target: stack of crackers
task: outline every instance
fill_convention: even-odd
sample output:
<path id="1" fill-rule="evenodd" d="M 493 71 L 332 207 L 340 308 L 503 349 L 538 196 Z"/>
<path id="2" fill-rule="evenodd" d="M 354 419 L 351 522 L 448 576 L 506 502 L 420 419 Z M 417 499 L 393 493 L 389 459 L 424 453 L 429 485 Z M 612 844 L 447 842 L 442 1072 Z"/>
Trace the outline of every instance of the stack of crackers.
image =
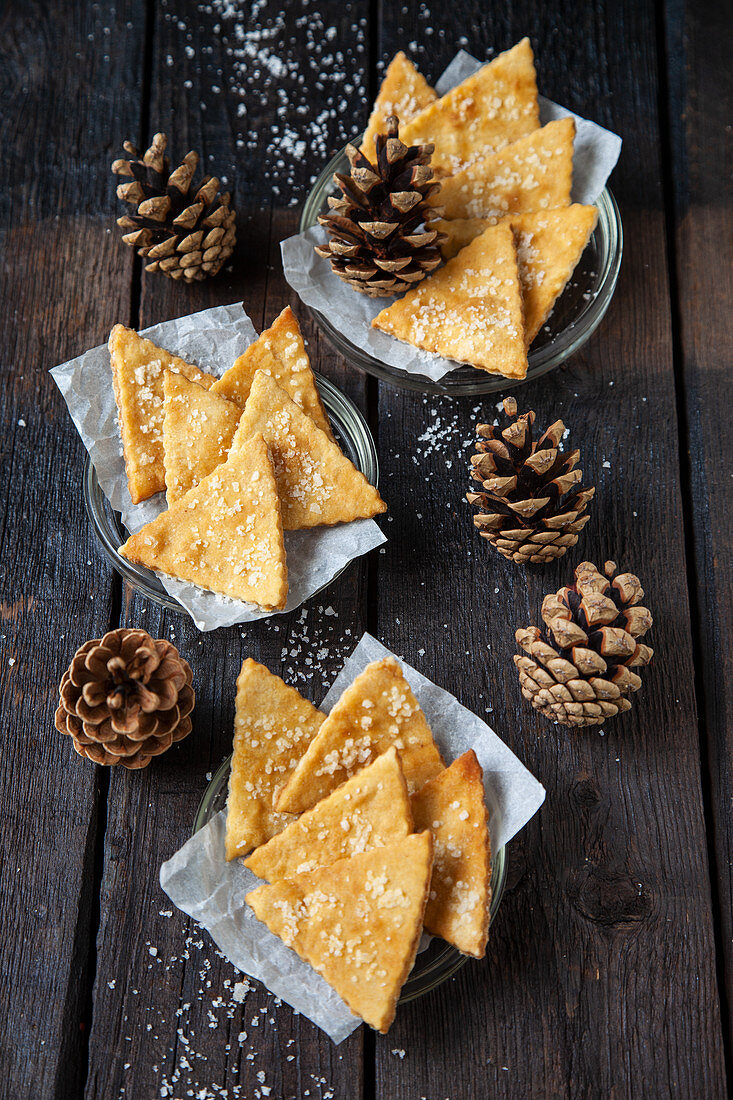
<path id="1" fill-rule="evenodd" d="M 390 114 L 397 113 L 401 122 L 400 138 L 407 144 L 434 143 L 432 165 L 442 188 L 431 200 L 435 205 L 436 225 L 447 237 L 442 249 L 447 264 L 378 314 L 373 326 L 421 349 L 516 380 L 526 377 L 527 351 L 574 271 L 596 224 L 596 207 L 570 203 L 575 125 L 571 117 L 540 125 L 534 58 L 529 40 L 525 38 L 440 98 L 404 54 L 398 53 L 388 68 L 365 133 L 364 151 L 373 156 L 374 139 Z"/>
<path id="2" fill-rule="evenodd" d="M 354 1013 L 378 1031 L 386 1032 L 393 1020 L 401 989 L 412 968 L 423 928 L 469 955 L 483 958 L 488 937 L 491 869 L 489 832 L 482 771 L 472 750 L 446 767 L 421 709 L 396 659 L 387 658 L 368 665 L 326 716 L 261 664 L 245 659 L 237 683 L 235 729 L 227 811 L 226 858 L 246 857 L 243 863 L 267 883 L 247 894 L 247 903 L 267 927 L 326 979 Z"/>
<path id="3" fill-rule="evenodd" d="M 387 509 L 378 492 L 340 451 L 321 402 L 298 323 L 288 307 L 219 380 L 121 325 L 115 325 L 108 340 L 129 491 L 135 505 L 165 490 L 168 508 L 120 547 L 120 553 L 129 560 L 195 585 L 269 610 L 285 608 L 289 584 L 283 532 L 371 517 Z"/>

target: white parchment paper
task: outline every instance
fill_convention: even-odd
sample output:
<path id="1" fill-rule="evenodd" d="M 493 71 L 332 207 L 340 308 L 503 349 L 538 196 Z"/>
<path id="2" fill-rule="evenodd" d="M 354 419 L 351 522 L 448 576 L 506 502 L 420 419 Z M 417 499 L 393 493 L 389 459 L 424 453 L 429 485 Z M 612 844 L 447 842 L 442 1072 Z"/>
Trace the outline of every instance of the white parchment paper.
<path id="1" fill-rule="evenodd" d="M 322 978 L 258 920 L 243 900 L 247 892 L 259 886 L 261 881 L 238 860 L 225 861 L 225 811 L 220 812 L 160 868 L 160 884 L 173 903 L 204 926 L 222 952 L 240 970 L 265 984 L 271 992 L 311 1019 L 339 1044 L 361 1023 Z M 483 769 L 493 852 L 505 845 L 534 815 L 546 797 L 544 788 L 486 723 L 404 661 L 401 666 L 424 712 L 443 757 L 448 764 L 469 748 L 473 748 Z M 393 654 L 371 635 L 365 633 L 320 706 L 327 713 L 348 685 L 371 662 Z"/>
<path id="2" fill-rule="evenodd" d="M 50 370 L 96 470 L 101 488 L 129 531 L 134 533 L 166 508 L 165 495 L 161 493 L 137 506 L 132 503 L 128 489 L 113 387 L 109 351 L 106 343 Z M 374 520 L 364 519 L 335 527 L 285 533 L 289 586 L 288 602 L 282 614 L 290 612 L 328 583 L 349 562 L 387 540 Z M 216 376 L 221 376 L 258 336 L 240 303 L 213 308 L 156 325 L 140 333 L 155 343 Z M 274 614 L 251 604 L 244 603 L 159 574 L 163 586 L 189 613 L 198 628 L 203 631 L 259 619 Z"/>
<path id="3" fill-rule="evenodd" d="M 323 314 L 333 326 L 355 345 L 378 360 L 407 372 L 424 376 L 436 381 L 462 364 L 413 347 L 371 327 L 371 321 L 392 299 L 371 299 L 350 289 L 332 270 L 329 262 L 315 254 L 313 245 L 326 243 L 327 233 L 321 226 L 317 226 L 282 242 L 281 248 L 285 277 L 304 303 Z M 603 189 L 620 155 L 621 138 L 606 129 L 575 114 L 543 97 L 539 97 L 541 124 L 567 116 L 575 118 L 576 132 L 574 147 L 572 201 L 593 204 Z M 462 49 L 456 56 L 435 85 L 440 96 L 481 67 L 481 63 Z"/>

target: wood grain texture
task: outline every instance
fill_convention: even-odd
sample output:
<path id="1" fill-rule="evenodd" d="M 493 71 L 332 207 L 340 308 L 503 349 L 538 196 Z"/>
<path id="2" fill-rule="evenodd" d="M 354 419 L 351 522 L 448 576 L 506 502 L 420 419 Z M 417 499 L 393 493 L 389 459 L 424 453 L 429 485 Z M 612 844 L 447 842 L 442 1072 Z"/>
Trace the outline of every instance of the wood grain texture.
<path id="1" fill-rule="evenodd" d="M 676 423 L 657 98 L 658 78 L 653 5 L 556 5 L 487 12 L 466 4 L 457 28 L 454 11 L 425 13 L 418 4 L 386 18 L 379 54 L 386 58 L 407 40 L 421 42 L 420 63 L 429 79 L 438 76 L 462 32 L 477 57 L 506 47 L 526 33 L 533 39 L 542 93 L 623 134 L 626 147 L 611 184 L 621 203 L 627 248 L 616 298 L 598 334 L 565 369 L 516 391 L 521 408 L 533 407 L 544 426 L 561 416 L 580 450 L 588 482 L 598 486 L 589 523 L 576 550 L 554 566 L 523 571 L 501 559 L 476 537 L 462 494 L 468 483 L 465 449 L 477 421 L 496 416 L 494 400 L 426 401 L 384 388 L 379 395 L 380 450 L 393 517 L 389 554 L 379 561 L 379 636 L 481 714 L 490 705 L 494 726 L 549 790 L 547 803 L 509 852 L 512 886 L 499 913 L 485 964 L 466 966 L 456 980 L 398 1016 L 390 1035 L 376 1044 L 376 1094 L 393 1097 L 482 1095 L 517 1097 L 637 1095 L 640 1065 L 648 1095 L 724 1095 L 725 1082 L 696 724 L 676 434 L 658 427 Z M 564 583 L 579 560 L 609 558 L 640 574 L 655 621 L 651 641 L 658 653 L 630 713 L 599 731 L 581 734 L 550 725 L 521 698 L 512 661 L 514 627 L 537 623 L 542 595 Z M 406 580 L 423 598 L 424 637 L 400 597 Z"/>
<path id="2" fill-rule="evenodd" d="M 686 507 L 691 533 L 699 699 L 709 773 L 712 834 L 721 922 L 720 937 L 726 987 L 728 1040 L 733 1050 L 733 1022 L 729 1011 L 733 1000 L 733 821 L 730 811 L 733 797 L 733 665 L 724 625 L 733 619 L 731 469 L 733 439 L 727 410 L 733 401 L 733 323 L 730 305 L 733 300 L 733 148 L 730 124 L 730 80 L 726 73 L 733 43 L 733 24 L 728 6 L 711 3 L 686 3 L 676 0 L 666 5 L 668 73 L 668 118 L 671 135 L 673 226 L 678 296 L 680 390 L 685 444 Z"/>
<path id="3" fill-rule="evenodd" d="M 0 858 L 0 1019 L 0 1093 L 14 1099 L 78 1095 L 84 1079 L 94 884 L 93 875 L 99 800 L 98 775 L 53 728 L 58 682 L 76 647 L 109 627 L 113 581 L 89 530 L 80 491 L 83 449 L 47 369 L 103 340 L 112 320 L 127 315 L 132 264 L 108 232 L 112 207 L 106 141 L 114 119 L 136 128 L 140 90 L 130 95 L 127 68 L 137 50 L 133 31 L 112 58 L 104 26 L 118 36 L 128 20 L 140 22 L 141 4 L 49 5 L 32 4 L 4 9 L 0 25 L 1 70 L 0 157 L 0 300 L 3 304 L 0 393 L 3 468 L 0 585 L 0 691 L 3 701 L 2 727 L 3 854 Z"/>
<path id="4" fill-rule="evenodd" d="M 148 1096 L 170 1087 L 174 1096 L 222 1087 L 232 1097 L 264 1096 L 289 1097 L 360 1094 L 363 1074 L 363 1034 L 359 1032 L 337 1049 L 316 1027 L 254 983 L 242 1003 L 233 997 L 234 985 L 242 977 L 215 950 L 207 934 L 171 906 L 158 884 L 158 868 L 188 837 L 207 778 L 231 750 L 236 677 L 244 657 L 255 657 L 318 703 L 365 627 L 366 562 L 354 563 L 335 584 L 294 612 L 255 624 L 201 635 L 185 617 L 164 612 L 128 591 L 121 621 L 172 639 L 192 665 L 197 696 L 193 735 L 137 777 L 113 775 L 110 787 L 87 1097 Z M 363 406 L 366 383 L 345 373 L 342 362 L 316 336 L 302 306 L 293 297 L 282 275 L 279 241 L 297 230 L 297 212 L 282 209 L 251 150 L 237 147 L 236 83 L 242 79 L 238 58 L 228 50 L 229 25 L 189 5 L 168 5 L 155 24 L 150 128 L 184 135 L 181 151 L 191 146 L 206 151 L 208 171 L 228 164 L 240 209 L 238 246 L 233 261 L 218 279 L 186 288 L 158 276 L 143 275 L 139 327 L 221 303 L 242 301 L 258 330 L 267 327 L 288 301 L 292 304 L 310 341 L 312 364 Z M 280 52 L 307 71 L 306 42 L 292 40 L 274 4 L 258 15 L 261 26 L 278 28 Z M 276 82 L 270 77 L 259 90 L 267 98 L 260 126 L 275 114 Z M 345 26 L 343 8 L 322 4 L 320 17 L 329 25 Z M 193 82 L 192 90 L 170 79 L 169 55 L 182 60 L 181 76 Z M 312 161 L 305 161 L 293 186 L 306 184 Z M 226 98 L 210 90 L 210 84 L 231 90 Z"/>

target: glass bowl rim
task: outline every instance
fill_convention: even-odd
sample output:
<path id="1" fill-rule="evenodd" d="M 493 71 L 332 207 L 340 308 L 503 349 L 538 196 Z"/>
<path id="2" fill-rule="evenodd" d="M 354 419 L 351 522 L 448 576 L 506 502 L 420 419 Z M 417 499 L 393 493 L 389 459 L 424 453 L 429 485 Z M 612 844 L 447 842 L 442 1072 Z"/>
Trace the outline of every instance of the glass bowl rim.
<path id="1" fill-rule="evenodd" d="M 117 573 L 145 597 L 170 610 L 188 615 L 186 609 L 167 592 L 154 572 L 130 562 L 118 553 L 118 548 L 127 537 L 119 514 L 109 503 L 100 485 L 93 462 L 87 451 L 83 474 L 83 493 L 86 512 L 104 555 Z M 345 437 L 355 456 L 355 463 L 370 483 L 378 488 L 379 476 L 379 464 L 374 438 L 363 415 L 351 399 L 330 380 L 313 370 L 317 386 L 327 411 L 334 419 L 336 427 Z M 312 594 L 311 598 L 334 582 L 348 567 L 348 562 L 326 585 Z"/>
<path id="2" fill-rule="evenodd" d="M 441 942 L 442 946 L 424 968 L 416 974 L 408 976 L 399 999 L 399 1005 L 406 1004 L 432 991 L 457 973 L 469 961 L 469 956 L 460 953 L 456 948 L 441 941 L 436 937 L 434 942 Z M 232 758 L 231 754 L 222 760 L 207 784 L 199 803 L 193 823 L 192 836 L 207 824 L 214 812 L 214 803 L 228 777 Z M 491 852 L 492 877 L 489 928 L 493 922 L 499 909 L 506 885 L 507 867 L 506 846 Z"/>
<path id="3" fill-rule="evenodd" d="M 319 310 L 306 306 L 319 327 L 339 353 L 363 371 L 396 388 L 444 396 L 475 396 L 506 391 L 535 380 L 564 363 L 582 347 L 598 328 L 609 307 L 617 284 L 623 252 L 623 228 L 618 204 L 607 185 L 595 201 L 599 214 L 596 232 L 600 231 L 605 253 L 603 268 L 599 273 L 598 290 L 577 321 L 564 327 L 551 342 L 530 353 L 530 365 L 526 378 L 515 380 L 473 369 L 473 375 L 446 382 L 459 371 L 452 371 L 437 382 L 422 375 L 409 373 L 384 363 L 354 345 Z M 298 232 L 302 233 L 316 225 L 334 171 L 342 167 L 346 155 L 343 149 L 334 155 L 315 181 L 302 210 Z"/>

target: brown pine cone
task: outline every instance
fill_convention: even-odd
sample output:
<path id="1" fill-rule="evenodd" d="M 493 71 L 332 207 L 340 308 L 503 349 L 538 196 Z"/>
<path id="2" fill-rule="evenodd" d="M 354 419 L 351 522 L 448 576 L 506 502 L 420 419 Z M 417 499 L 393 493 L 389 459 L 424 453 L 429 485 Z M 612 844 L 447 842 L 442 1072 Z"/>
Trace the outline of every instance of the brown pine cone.
<path id="1" fill-rule="evenodd" d="M 55 714 L 55 724 L 59 732 L 71 735 L 76 752 L 98 764 L 109 765 L 121 764 L 130 770 L 146 767 L 153 756 L 160 754 L 190 733 L 192 726 L 190 715 L 195 702 L 191 669 L 172 644 L 162 639 L 155 640 L 144 630 L 121 628 L 107 633 L 103 638 L 88 641 L 78 649 L 60 684 L 60 704 Z"/>
<path id="2" fill-rule="evenodd" d="M 505 428 L 479 424 L 477 431 L 486 441 L 477 443 L 478 454 L 472 456 L 472 477 L 481 484 L 483 491 L 466 493 L 466 500 L 480 509 L 473 521 L 482 537 L 488 540 L 503 556 L 520 564 L 548 562 L 563 555 L 577 543 L 580 532 L 590 518 L 585 512 L 596 489 L 582 487 L 582 470 L 577 467 L 580 451 L 564 452 L 560 448 L 565 429 L 562 421 L 555 422 L 534 442 L 533 437 L 534 411 L 518 416 L 516 399 L 508 397 L 503 403 L 505 412 L 511 421 Z"/>
<path id="3" fill-rule="evenodd" d="M 167 142 L 166 134 L 158 133 L 142 157 L 130 142 L 125 142 L 124 147 L 129 159 L 119 158 L 112 163 L 112 170 L 117 176 L 130 177 L 131 181 L 118 185 L 117 196 L 133 207 L 133 211 L 119 218 L 117 224 L 127 230 L 122 239 L 147 261 L 145 271 L 159 271 L 175 280 L 199 281 L 216 274 L 232 254 L 236 241 L 236 215 L 230 204 L 230 193 L 220 191 L 220 179 L 206 176 L 195 188 L 192 182 L 199 162 L 198 153 L 190 151 L 179 166 L 171 173 L 169 159 L 164 155 Z"/>
<path id="4" fill-rule="evenodd" d="M 517 630 L 516 641 L 529 656 L 515 655 L 514 661 L 518 669 L 522 693 L 536 709 L 555 722 L 571 726 L 600 725 L 604 720 L 631 708 L 627 694 L 639 690 L 642 680 L 632 669 L 649 664 L 654 650 L 636 640 L 652 626 L 652 617 L 648 609 L 640 604 L 644 594 L 638 578 L 630 573 L 617 575 L 615 562 L 606 562 L 603 576 L 591 562 L 582 562 L 575 570 L 575 583 L 545 597 L 542 608 L 545 630 L 534 627 Z"/>
<path id="5" fill-rule="evenodd" d="M 329 233 L 328 243 L 314 247 L 317 255 L 330 260 L 333 271 L 354 289 L 371 297 L 380 297 L 402 293 L 419 282 L 442 263 L 439 247 L 445 237 L 429 223 L 439 214 L 426 201 L 440 189 L 430 166 L 434 145 L 405 146 L 399 139 L 399 119 L 393 115 L 386 120 L 386 132 L 377 135 L 375 145 L 376 158 L 373 164 L 351 143 L 345 148 L 351 167 L 348 175 L 336 173 L 334 179 L 343 194 L 328 198 L 329 212 L 319 216 L 318 221 Z"/>

